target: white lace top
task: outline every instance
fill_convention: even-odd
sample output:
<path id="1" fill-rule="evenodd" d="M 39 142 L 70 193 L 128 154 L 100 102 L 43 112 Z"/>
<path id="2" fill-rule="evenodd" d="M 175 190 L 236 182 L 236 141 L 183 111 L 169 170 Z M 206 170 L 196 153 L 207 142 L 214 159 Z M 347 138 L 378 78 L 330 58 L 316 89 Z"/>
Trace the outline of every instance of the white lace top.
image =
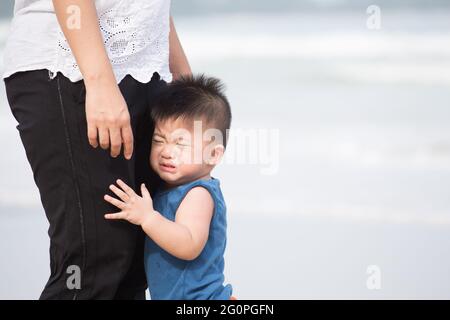
<path id="1" fill-rule="evenodd" d="M 105 47 L 111 62 L 118 83 L 128 74 L 140 82 L 145 83 L 150 81 L 154 72 L 158 72 L 167 83 L 173 79 L 169 69 L 169 54 L 170 0 L 96 0 L 95 3 Z M 52 0 L 15 0 L 14 15 L 5 48 L 4 59 L 5 72 L 3 78 L 19 71 L 46 69 L 50 70 L 51 79 L 60 71 L 73 82 L 83 79 L 82 75 L 57 20 L 54 10 Z"/>

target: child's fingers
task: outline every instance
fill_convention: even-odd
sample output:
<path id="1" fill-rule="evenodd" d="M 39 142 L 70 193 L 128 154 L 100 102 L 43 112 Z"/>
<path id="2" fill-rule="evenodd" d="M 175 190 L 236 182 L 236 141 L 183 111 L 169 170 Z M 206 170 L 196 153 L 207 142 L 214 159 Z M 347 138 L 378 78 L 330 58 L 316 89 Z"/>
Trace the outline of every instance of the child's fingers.
<path id="1" fill-rule="evenodd" d="M 119 186 L 123 189 L 128 196 L 132 197 L 135 193 L 133 189 L 131 188 L 121 180 L 119 179 L 116 181 Z"/>
<path id="2" fill-rule="evenodd" d="M 104 198 L 104 200 L 110 203 L 118 208 L 123 210 L 125 208 L 125 204 L 123 202 L 108 195 L 105 195 Z"/>
<path id="3" fill-rule="evenodd" d="M 141 186 L 141 192 L 142 196 L 148 198 L 146 197 L 150 197 L 150 194 L 146 187 L 144 183 L 142 183 Z"/>
<path id="4" fill-rule="evenodd" d="M 124 192 L 122 190 L 118 188 L 114 185 L 110 185 L 110 188 L 122 201 L 127 202 L 129 200 L 129 196 Z"/>
<path id="5" fill-rule="evenodd" d="M 115 220 L 126 219 L 125 214 L 122 212 L 118 212 L 120 213 L 114 213 L 106 214 L 104 215 L 105 219 L 111 220 Z"/>

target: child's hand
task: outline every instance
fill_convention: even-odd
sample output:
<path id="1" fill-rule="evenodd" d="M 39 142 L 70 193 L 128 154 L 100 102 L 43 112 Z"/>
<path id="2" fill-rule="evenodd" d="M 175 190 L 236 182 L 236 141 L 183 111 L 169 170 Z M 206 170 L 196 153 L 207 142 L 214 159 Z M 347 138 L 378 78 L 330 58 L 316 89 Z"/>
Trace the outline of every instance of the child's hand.
<path id="1" fill-rule="evenodd" d="M 105 216 L 106 219 L 124 219 L 136 225 L 142 225 L 145 220 L 150 216 L 154 214 L 152 199 L 144 184 L 141 185 L 141 189 L 142 197 L 137 195 L 132 188 L 131 188 L 118 178 L 117 183 L 122 189 L 117 188 L 114 184 L 109 187 L 122 201 L 105 194 L 104 199 L 121 210 L 120 212 L 107 214 Z"/>

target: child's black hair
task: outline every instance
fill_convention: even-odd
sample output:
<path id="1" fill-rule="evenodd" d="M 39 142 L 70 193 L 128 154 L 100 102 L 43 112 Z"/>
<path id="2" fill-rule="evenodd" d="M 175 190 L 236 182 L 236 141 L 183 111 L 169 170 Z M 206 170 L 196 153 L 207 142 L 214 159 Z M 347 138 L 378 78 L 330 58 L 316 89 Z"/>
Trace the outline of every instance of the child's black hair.
<path id="1" fill-rule="evenodd" d="M 232 115 L 230 106 L 227 98 L 224 93 L 224 85 L 219 79 L 212 77 L 208 77 L 203 74 L 192 76 L 183 76 L 167 85 L 160 95 L 151 111 L 151 116 L 154 121 L 161 121 L 180 118 L 188 120 L 204 120 L 222 133 L 224 148 L 228 139 L 228 131 L 230 128 Z"/>

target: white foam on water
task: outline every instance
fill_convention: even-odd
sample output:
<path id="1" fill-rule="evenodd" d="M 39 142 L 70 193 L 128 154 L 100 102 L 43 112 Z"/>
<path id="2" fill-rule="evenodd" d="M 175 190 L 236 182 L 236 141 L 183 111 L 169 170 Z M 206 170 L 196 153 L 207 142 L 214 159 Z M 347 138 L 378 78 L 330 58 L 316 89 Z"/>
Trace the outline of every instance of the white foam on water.
<path id="1" fill-rule="evenodd" d="M 376 223 L 414 225 L 422 225 L 450 227 L 450 211 L 436 212 L 417 212 L 397 208 L 378 206 L 341 204 L 329 205 L 325 205 L 303 206 L 297 202 L 282 198 L 271 197 L 273 198 L 260 199 L 257 204 L 253 203 L 241 206 L 233 214 L 241 214 L 255 216 L 265 215 L 273 217 L 278 216 L 284 218 L 294 217 L 299 218 L 330 218 L 338 220 L 359 222 L 364 223 Z"/>
<path id="2" fill-rule="evenodd" d="M 340 14 L 324 13 L 309 15 L 305 13 L 281 14 L 236 14 L 207 17 L 184 18 L 179 21 L 179 32 L 183 40 L 183 44 L 191 60 L 199 63 L 207 61 L 221 63 L 238 59 L 251 61 L 269 59 L 276 61 L 288 61 L 292 64 L 309 64 L 313 67 L 322 66 L 341 79 L 346 81 L 390 84 L 401 83 L 409 83 L 431 85 L 450 85 L 450 23 L 442 24 L 446 19 L 445 12 L 409 11 L 392 13 L 384 15 L 384 29 L 377 31 L 369 31 L 365 25 L 365 12 L 354 11 Z"/>
<path id="3" fill-rule="evenodd" d="M 305 157 L 323 160 L 327 160 L 331 162 L 368 168 L 374 168 L 436 170 L 450 171 L 450 131 L 441 130 L 425 130 L 419 133 L 413 130 L 387 129 L 357 131 L 356 127 L 350 129 L 340 128 L 331 133 L 326 130 L 319 132 L 301 131 L 296 134 L 301 138 L 296 138 L 292 131 L 285 130 L 285 136 L 283 152 L 283 156 L 287 158 L 298 158 Z"/>

